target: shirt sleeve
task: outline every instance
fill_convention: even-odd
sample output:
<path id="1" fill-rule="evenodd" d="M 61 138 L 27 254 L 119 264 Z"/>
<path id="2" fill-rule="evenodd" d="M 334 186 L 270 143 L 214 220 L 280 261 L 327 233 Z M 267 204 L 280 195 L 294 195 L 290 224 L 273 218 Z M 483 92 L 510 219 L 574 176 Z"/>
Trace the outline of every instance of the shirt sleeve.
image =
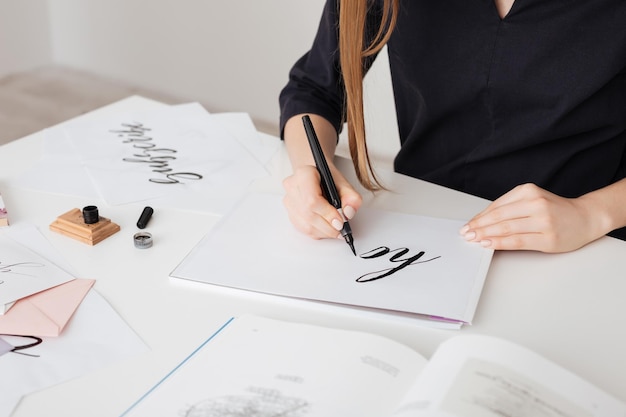
<path id="1" fill-rule="evenodd" d="M 282 139 L 285 123 L 292 117 L 298 114 L 307 113 L 316 114 L 325 118 L 334 126 L 338 134 L 341 130 L 344 122 L 345 93 L 339 61 L 338 32 L 339 13 L 337 0 L 328 0 L 325 4 L 320 22 L 311 49 L 296 62 L 290 71 L 288 82 L 279 95 L 280 115 L 280 134 Z M 368 18 L 369 38 L 375 28 L 373 24 L 380 15 L 377 7 L 370 7 Z M 366 72 L 371 65 L 375 57 L 371 57 L 364 63 Z"/>
<path id="2" fill-rule="evenodd" d="M 326 119 L 334 126 L 336 131 L 339 132 L 343 123 L 343 105 L 345 98 L 339 63 L 338 40 L 338 10 L 336 0 L 328 0 L 325 5 L 315 38 L 310 50 L 296 62 L 290 71 L 288 82 L 279 95 L 280 115 L 280 130 L 282 139 L 285 124 L 290 117 L 301 113 L 310 113 L 320 115 Z"/>

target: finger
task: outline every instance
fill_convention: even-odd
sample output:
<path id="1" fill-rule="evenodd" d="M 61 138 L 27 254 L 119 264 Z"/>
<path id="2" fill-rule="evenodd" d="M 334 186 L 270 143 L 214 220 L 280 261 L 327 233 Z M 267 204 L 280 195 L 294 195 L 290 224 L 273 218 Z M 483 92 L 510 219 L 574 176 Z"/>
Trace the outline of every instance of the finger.
<path id="1" fill-rule="evenodd" d="M 518 217 L 520 218 L 509 219 L 493 223 L 489 223 L 480 227 L 475 227 L 471 229 L 464 234 L 464 238 L 469 241 L 480 242 L 484 240 L 524 234 L 537 233 L 542 231 L 544 226 L 542 221 L 528 217 Z"/>
<path id="2" fill-rule="evenodd" d="M 283 182 L 286 193 L 283 199 L 283 203 L 287 210 L 290 221 L 298 230 L 311 237 L 318 239 L 323 238 L 336 237 L 343 223 L 338 211 L 322 196 L 319 180 L 319 174 L 314 167 L 305 167 L 292 176 L 286 178 Z"/>
<path id="3" fill-rule="evenodd" d="M 341 201 L 343 212 L 347 219 L 352 219 L 361 206 L 362 202 L 362 197 L 345 178 L 340 172 L 336 171 L 333 174 L 336 187 Z"/>
<path id="4" fill-rule="evenodd" d="M 490 210 L 478 215 L 473 218 L 466 224 L 467 230 L 465 231 L 474 230 L 496 224 L 530 217 L 533 214 L 527 204 L 516 202 L 493 208 Z"/>
<path id="5" fill-rule="evenodd" d="M 356 213 L 362 205 L 362 198 L 360 194 L 350 186 L 339 189 L 341 190 L 339 192 L 342 204 L 343 212 L 347 219 L 351 219 L 355 217 Z"/>
<path id="6" fill-rule="evenodd" d="M 319 204 L 310 204 L 305 206 L 301 204 L 301 201 L 285 196 L 283 199 L 283 203 L 287 210 L 288 216 L 291 222 L 298 230 L 306 235 L 315 239 L 332 238 L 337 237 L 338 232 L 325 217 L 323 213 L 331 213 L 330 218 L 334 215 L 338 215 L 337 210 L 333 207 L 323 198 L 318 199 Z"/>
<path id="7" fill-rule="evenodd" d="M 523 234 L 517 234 L 506 236 L 494 236 L 484 239 L 479 242 L 481 246 L 496 250 L 537 250 L 545 252 L 550 252 L 549 248 L 545 245 L 545 240 L 541 233 L 525 233 Z"/>

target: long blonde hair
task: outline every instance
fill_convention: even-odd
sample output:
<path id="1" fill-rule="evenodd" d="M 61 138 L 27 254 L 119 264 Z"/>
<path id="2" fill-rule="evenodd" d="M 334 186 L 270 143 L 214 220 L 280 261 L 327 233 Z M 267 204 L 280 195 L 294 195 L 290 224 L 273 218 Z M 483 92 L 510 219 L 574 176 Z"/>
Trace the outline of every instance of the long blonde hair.
<path id="1" fill-rule="evenodd" d="M 376 34 L 369 44 L 365 43 L 366 21 L 370 0 L 341 0 L 339 7 L 339 44 L 340 62 L 346 95 L 346 106 L 345 113 L 347 124 L 349 149 L 359 182 L 368 190 L 377 190 L 382 188 L 372 167 L 366 144 L 363 108 L 363 95 L 364 59 L 378 53 L 388 40 L 396 23 L 399 6 L 399 0 L 384 0 L 380 25 Z"/>

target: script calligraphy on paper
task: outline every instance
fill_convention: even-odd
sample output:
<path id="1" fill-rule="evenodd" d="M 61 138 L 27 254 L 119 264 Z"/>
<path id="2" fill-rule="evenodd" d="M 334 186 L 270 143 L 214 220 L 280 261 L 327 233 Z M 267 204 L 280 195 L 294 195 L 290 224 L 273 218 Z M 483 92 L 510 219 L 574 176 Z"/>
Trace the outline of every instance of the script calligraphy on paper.
<path id="1" fill-rule="evenodd" d="M 398 265 L 388 268 L 368 273 L 363 275 L 356 279 L 356 282 L 362 283 L 369 282 L 388 277 L 397 272 L 409 266 L 433 261 L 442 257 L 441 256 L 437 256 L 427 259 L 422 259 L 426 252 L 421 251 L 414 255 L 410 255 L 408 248 L 401 247 L 393 250 L 386 246 L 381 246 L 360 254 L 359 257 L 363 259 L 373 259 L 382 257 L 391 254 L 389 261 L 393 263 L 398 263 Z"/>
<path id="2" fill-rule="evenodd" d="M 161 184 L 177 184 L 182 183 L 182 180 L 199 180 L 204 177 L 198 173 L 190 172 L 175 172 L 170 166 L 176 159 L 177 150 L 169 148 L 159 148 L 152 142 L 153 138 L 145 134 L 152 129 L 146 127 L 141 123 L 122 123 L 122 129 L 109 131 L 123 138 L 123 143 L 131 143 L 133 148 L 137 150 L 131 157 L 123 158 L 123 161 L 134 163 L 143 163 L 154 169 L 150 170 L 162 176 L 154 178 L 149 178 L 150 182 Z"/>
<path id="3" fill-rule="evenodd" d="M 25 272 L 24 268 L 34 268 L 45 267 L 45 265 L 40 263 L 34 262 L 20 262 L 12 264 L 3 264 L 0 260 L 0 273 L 14 274 L 28 276 L 33 276 Z M 0 279 L 0 284 L 4 283 L 4 281 Z"/>

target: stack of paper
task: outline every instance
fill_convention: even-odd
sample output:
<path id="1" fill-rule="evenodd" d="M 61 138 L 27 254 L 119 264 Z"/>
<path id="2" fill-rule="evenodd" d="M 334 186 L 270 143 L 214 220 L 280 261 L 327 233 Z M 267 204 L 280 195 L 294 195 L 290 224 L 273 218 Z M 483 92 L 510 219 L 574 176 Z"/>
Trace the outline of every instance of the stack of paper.
<path id="1" fill-rule="evenodd" d="M 0 417 L 9 417 L 22 396 L 91 372 L 116 362 L 146 351 L 147 347 L 143 342 L 106 301 L 100 294 L 92 289 L 87 294 L 63 332 L 59 337 L 43 338 L 42 342 L 31 348 L 19 350 L 20 354 L 16 352 L 9 352 L 0 357 L 0 375 L 9 376 L 0 380 Z M 32 338 L 1 337 L 8 342 L 20 346 L 33 342 Z M 0 353 L 3 347 L 0 341 Z"/>
<path id="2" fill-rule="evenodd" d="M 387 312 L 400 316 L 411 315 L 438 327 L 458 327 L 472 321 L 493 251 L 465 241 L 457 232 L 464 222 L 362 208 L 351 222 L 357 253 L 356 258 L 342 239 L 313 240 L 301 234 L 290 224 L 279 195 L 263 194 L 250 194 L 213 230 L 209 233 L 172 273 L 172 277 L 269 294 Z"/>
<path id="3" fill-rule="evenodd" d="M 2 287 L 12 281 L 12 291 L 16 294 L 18 285 L 36 280 L 41 286 L 52 285 L 52 279 L 66 282 L 17 300 L 5 315 L 0 315 L 0 375 L 9 377 L 0 379 L 0 417 L 9 416 L 23 395 L 79 376 L 119 360 L 146 350 L 146 345 L 99 294 L 92 287 L 95 280 L 72 278 L 71 268 L 34 226 L 18 225 L 0 231 L 0 282 L 0 295 L 11 300 L 14 296 L 6 297 Z M 27 291 L 21 291 L 20 295 L 34 290 L 34 285 Z"/>
<path id="4" fill-rule="evenodd" d="M 122 113 L 99 120 L 71 122 L 46 130 L 43 157 L 33 168 L 12 181 L 17 186 L 84 197 L 101 199 L 111 206 L 148 200 L 152 206 L 163 206 L 222 214 L 226 213 L 243 194 L 252 182 L 269 176 L 266 166 L 279 147 L 280 140 L 259 135 L 247 113 L 209 114 L 198 102 L 173 106 L 166 106 L 146 112 Z"/>

